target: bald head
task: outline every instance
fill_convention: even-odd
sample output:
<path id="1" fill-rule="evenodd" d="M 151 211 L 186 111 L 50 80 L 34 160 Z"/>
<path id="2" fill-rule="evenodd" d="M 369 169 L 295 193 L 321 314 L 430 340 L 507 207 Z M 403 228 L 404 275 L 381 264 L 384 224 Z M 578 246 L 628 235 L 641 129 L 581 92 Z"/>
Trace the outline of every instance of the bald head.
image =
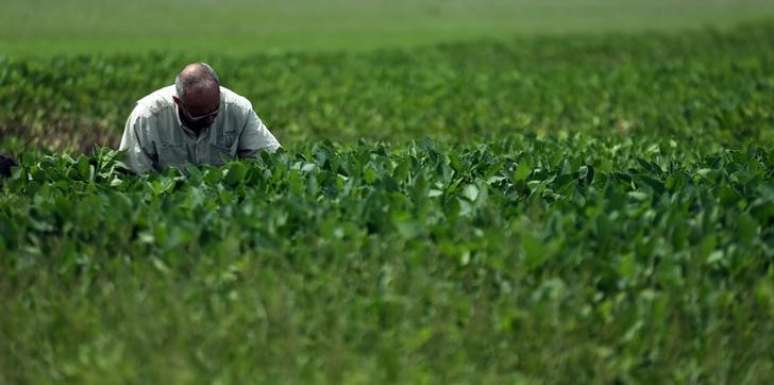
<path id="1" fill-rule="evenodd" d="M 198 113 L 204 114 L 217 108 L 220 100 L 220 83 L 217 75 L 213 69 L 205 63 L 194 63 L 184 67 L 177 77 L 175 83 L 178 98 L 184 103 L 187 109 L 194 115 Z"/>

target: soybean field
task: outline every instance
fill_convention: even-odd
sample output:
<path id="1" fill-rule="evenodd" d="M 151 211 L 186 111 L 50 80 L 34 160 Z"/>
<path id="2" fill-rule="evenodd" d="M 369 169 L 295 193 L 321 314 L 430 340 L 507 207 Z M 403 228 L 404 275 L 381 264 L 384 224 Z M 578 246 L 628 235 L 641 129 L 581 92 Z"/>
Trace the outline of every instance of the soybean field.
<path id="1" fill-rule="evenodd" d="M 116 14 L 129 20 L 110 29 L 110 17 L 88 19 L 57 39 L 82 8 L 103 16 L 96 1 L 65 1 L 38 16 L 51 22 L 39 27 L 0 27 L 0 151 L 19 162 L 8 177 L 0 177 L 0 384 L 768 384 L 774 375 L 774 25 L 766 1 L 712 2 L 700 10 L 687 2 L 536 2 L 447 2 L 387 3 L 334 1 L 327 12 L 350 21 L 344 26 L 315 17 L 322 10 L 304 2 L 267 6 L 265 2 L 200 2 L 214 11 L 208 37 L 194 35 L 175 48 L 151 34 L 167 30 L 131 29 L 148 8 L 116 4 Z M 186 62 L 210 62 L 228 88 L 247 97 L 284 149 L 255 159 L 136 176 L 127 170 L 117 147 L 126 117 L 137 99 L 170 83 Z M 247 15 L 274 16 L 262 27 L 226 29 L 226 13 L 235 26 Z M 158 12 L 181 11 L 182 26 L 193 26 L 194 11 L 170 0 Z M 614 24 L 565 14 L 598 11 L 597 18 L 621 16 Z M 31 9 L 13 1 L 8 10 L 20 17 Z M 249 42 L 276 30 L 260 47 Z M 377 18 L 384 10 L 397 18 Z"/>

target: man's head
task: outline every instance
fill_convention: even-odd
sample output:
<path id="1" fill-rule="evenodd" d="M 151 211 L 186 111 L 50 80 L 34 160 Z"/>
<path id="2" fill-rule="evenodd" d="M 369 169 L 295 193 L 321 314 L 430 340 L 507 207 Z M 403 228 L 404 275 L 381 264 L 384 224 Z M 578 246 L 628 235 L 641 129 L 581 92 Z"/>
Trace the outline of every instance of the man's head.
<path id="1" fill-rule="evenodd" d="M 220 83 L 217 75 L 213 69 L 205 63 L 194 63 L 186 66 L 178 75 L 175 82 L 177 94 L 173 99 L 179 108 L 182 121 L 188 128 L 199 129 L 209 127 L 214 121 L 217 115 L 220 102 Z"/>

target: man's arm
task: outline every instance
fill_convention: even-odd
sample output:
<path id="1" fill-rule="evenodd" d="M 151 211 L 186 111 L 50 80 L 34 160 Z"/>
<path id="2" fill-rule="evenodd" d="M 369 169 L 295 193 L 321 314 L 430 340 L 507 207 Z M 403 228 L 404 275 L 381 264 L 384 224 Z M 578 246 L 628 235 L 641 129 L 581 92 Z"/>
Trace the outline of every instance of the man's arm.
<path id="1" fill-rule="evenodd" d="M 250 108 L 245 126 L 240 135 L 237 150 L 237 154 L 239 158 L 245 158 L 256 157 L 261 150 L 273 152 L 282 146 L 267 128 L 257 115 L 252 108 Z"/>
<path id="2" fill-rule="evenodd" d="M 154 163 L 151 154 L 146 147 L 148 143 L 145 133 L 147 128 L 147 119 L 138 118 L 133 112 L 127 120 L 119 148 L 120 151 L 125 151 L 125 159 L 131 170 L 138 174 L 144 174 L 154 169 Z"/>

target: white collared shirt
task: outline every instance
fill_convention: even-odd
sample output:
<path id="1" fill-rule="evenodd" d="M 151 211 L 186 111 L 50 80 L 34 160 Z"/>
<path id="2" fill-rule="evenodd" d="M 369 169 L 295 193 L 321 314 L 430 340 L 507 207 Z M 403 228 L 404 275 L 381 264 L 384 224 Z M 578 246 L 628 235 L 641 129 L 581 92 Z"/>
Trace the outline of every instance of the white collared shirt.
<path id="1" fill-rule="evenodd" d="M 212 126 L 201 131 L 198 135 L 183 125 L 179 117 L 177 105 L 172 98 L 176 95 L 175 85 L 171 85 L 158 90 L 139 100 L 127 120 L 119 149 L 126 152 L 127 165 L 135 172 L 139 174 L 171 167 L 183 168 L 188 165 L 202 165 L 206 164 L 219 165 L 229 160 L 254 156 L 260 151 L 276 151 L 281 145 L 253 110 L 251 103 L 245 98 L 224 87 L 220 87 L 221 100 L 218 114 Z"/>

